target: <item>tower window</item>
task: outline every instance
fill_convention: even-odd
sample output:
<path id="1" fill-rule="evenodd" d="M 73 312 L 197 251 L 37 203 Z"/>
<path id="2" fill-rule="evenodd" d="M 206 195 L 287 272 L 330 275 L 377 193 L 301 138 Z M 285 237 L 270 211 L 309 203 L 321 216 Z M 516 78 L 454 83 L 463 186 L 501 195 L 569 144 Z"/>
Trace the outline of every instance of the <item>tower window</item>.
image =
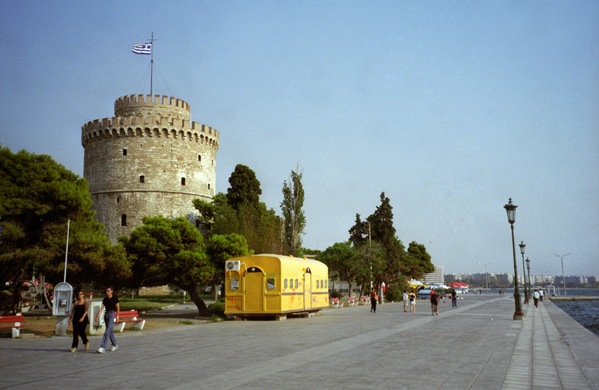
<path id="1" fill-rule="evenodd" d="M 145 177 L 144 175 L 140 175 L 139 181 L 141 182 L 139 183 L 145 183 Z"/>
<path id="2" fill-rule="evenodd" d="M 209 185 L 208 183 L 208 189 L 212 188 L 211 187 L 210 183 Z"/>
<path id="3" fill-rule="evenodd" d="M 198 155 L 198 161 L 201 162 L 201 155 Z"/>
<path id="4" fill-rule="evenodd" d="M 127 156 L 127 149 L 125 148 L 123 148 L 123 156 Z"/>
<path id="5" fill-rule="evenodd" d="M 122 214 L 121 217 L 121 226 L 127 226 L 127 218 L 126 214 Z"/>
<path id="6" fill-rule="evenodd" d="M 186 181 L 185 177 L 182 177 L 181 180 L 181 185 L 184 186 L 186 185 Z"/>

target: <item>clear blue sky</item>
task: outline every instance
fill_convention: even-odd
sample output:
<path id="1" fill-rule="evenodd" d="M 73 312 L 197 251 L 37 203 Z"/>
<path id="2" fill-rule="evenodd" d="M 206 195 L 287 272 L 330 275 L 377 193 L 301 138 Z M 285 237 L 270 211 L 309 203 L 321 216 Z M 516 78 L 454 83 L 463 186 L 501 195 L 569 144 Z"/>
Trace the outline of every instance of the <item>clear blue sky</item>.
<path id="1" fill-rule="evenodd" d="M 358 212 L 364 218 L 376 209 L 382 191 L 391 199 L 397 236 L 406 244 L 414 240 L 426 246 L 435 263 L 444 265 L 446 272 L 484 272 L 484 262 L 489 272 L 513 272 L 510 229 L 503 206 L 511 196 L 517 205 L 516 242 L 525 241 L 534 274 L 561 275 L 560 261 L 552 253 L 571 253 L 564 260 L 566 274 L 599 274 L 599 1 L 481 1 L 477 2 L 381 1 L 24 1 L 5 2 L 0 17 L 0 143 L 12 149 L 47 154 L 77 174 L 83 175 L 82 125 L 90 120 L 113 116 L 113 101 L 123 95 L 149 92 L 149 57 L 133 55 L 131 47 L 155 34 L 155 93 L 178 97 L 191 104 L 192 120 L 214 126 L 221 134 L 217 163 L 217 191 L 226 192 L 230 174 L 240 162 L 255 171 L 263 189 L 262 201 L 279 213 L 283 182 L 298 165 L 303 170 L 307 224 L 304 245 L 318 250 L 345 240 Z"/>

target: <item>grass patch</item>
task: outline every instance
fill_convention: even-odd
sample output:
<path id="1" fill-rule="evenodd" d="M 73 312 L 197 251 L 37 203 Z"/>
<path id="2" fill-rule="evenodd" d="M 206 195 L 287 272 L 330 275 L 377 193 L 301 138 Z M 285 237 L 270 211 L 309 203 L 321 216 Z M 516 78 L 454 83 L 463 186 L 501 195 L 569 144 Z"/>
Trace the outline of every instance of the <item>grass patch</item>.
<path id="1" fill-rule="evenodd" d="M 133 298 L 129 297 L 119 297 L 120 307 L 121 311 L 136 310 L 140 312 L 161 309 L 174 304 L 178 304 L 182 303 L 182 297 L 175 295 L 168 295 L 164 296 L 138 296 Z"/>
<path id="2" fill-rule="evenodd" d="M 194 323 L 193 321 L 185 320 L 181 321 L 179 321 L 180 324 L 185 325 L 193 325 Z"/>

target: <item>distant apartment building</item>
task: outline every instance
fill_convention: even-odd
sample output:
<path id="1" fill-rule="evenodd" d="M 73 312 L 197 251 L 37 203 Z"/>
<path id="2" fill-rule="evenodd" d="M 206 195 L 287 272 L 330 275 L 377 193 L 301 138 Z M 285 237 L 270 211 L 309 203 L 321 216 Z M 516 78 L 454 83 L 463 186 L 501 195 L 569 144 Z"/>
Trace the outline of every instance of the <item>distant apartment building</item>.
<path id="1" fill-rule="evenodd" d="M 470 275 L 472 283 L 475 284 L 484 286 L 486 279 L 487 281 L 488 274 L 482 273 L 474 273 Z"/>
<path id="2" fill-rule="evenodd" d="M 486 285 L 485 274 L 481 273 L 466 274 L 462 273 L 445 274 L 444 276 L 446 285 L 455 281 L 464 281 L 475 287 L 481 287 Z M 487 273 L 489 288 L 511 288 L 514 284 L 514 275 L 506 273 Z M 585 275 L 569 275 L 565 277 L 566 286 L 573 287 L 592 287 L 597 285 L 597 277 Z M 530 284 L 533 286 L 546 286 L 551 285 L 562 286 L 562 276 L 538 275 L 530 275 Z M 524 275 L 519 273 L 518 277 L 520 286 L 523 286 L 525 279 L 528 284 L 528 274 Z"/>
<path id="3" fill-rule="evenodd" d="M 448 284 L 458 280 L 456 277 L 456 274 L 445 274 L 444 277 L 444 279 Z"/>
<path id="4" fill-rule="evenodd" d="M 565 275 L 565 285 L 568 287 L 578 287 L 586 285 L 593 282 L 588 280 L 593 278 L 588 276 L 580 275 Z M 564 277 L 560 276 L 555 276 L 555 284 L 561 286 L 563 283 Z"/>
<path id="5" fill-rule="evenodd" d="M 545 275 L 530 275 L 530 283 L 534 286 L 543 286 L 553 284 L 555 283 L 555 278 L 551 276 Z"/>
<path id="6" fill-rule="evenodd" d="M 469 274 L 459 273 L 453 273 L 451 274 L 445 274 L 444 276 L 445 284 L 449 284 L 455 281 L 468 281 L 470 280 L 470 276 Z"/>
<path id="7" fill-rule="evenodd" d="M 445 283 L 444 276 L 444 266 L 442 265 L 434 265 L 435 269 L 436 270 L 432 273 L 426 274 L 424 276 L 424 282 L 428 284 L 435 283 L 439 283 L 443 284 Z"/>

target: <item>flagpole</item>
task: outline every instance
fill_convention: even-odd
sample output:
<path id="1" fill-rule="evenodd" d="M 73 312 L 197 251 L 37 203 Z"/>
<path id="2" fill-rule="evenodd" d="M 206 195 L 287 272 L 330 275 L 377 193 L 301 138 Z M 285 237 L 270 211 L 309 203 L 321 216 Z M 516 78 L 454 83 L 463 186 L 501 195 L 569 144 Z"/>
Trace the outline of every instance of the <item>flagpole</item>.
<path id="1" fill-rule="evenodd" d="M 153 56 L 153 51 L 154 53 L 153 46 L 154 39 L 153 35 L 153 31 L 151 37 L 151 78 L 150 93 L 151 97 L 153 93 L 153 63 L 154 65 Z"/>
<path id="2" fill-rule="evenodd" d="M 68 219 L 67 228 L 67 238 L 66 242 L 65 259 L 64 278 L 64 282 L 66 283 L 67 268 L 68 258 L 69 241 L 70 227 L 70 218 Z"/>

